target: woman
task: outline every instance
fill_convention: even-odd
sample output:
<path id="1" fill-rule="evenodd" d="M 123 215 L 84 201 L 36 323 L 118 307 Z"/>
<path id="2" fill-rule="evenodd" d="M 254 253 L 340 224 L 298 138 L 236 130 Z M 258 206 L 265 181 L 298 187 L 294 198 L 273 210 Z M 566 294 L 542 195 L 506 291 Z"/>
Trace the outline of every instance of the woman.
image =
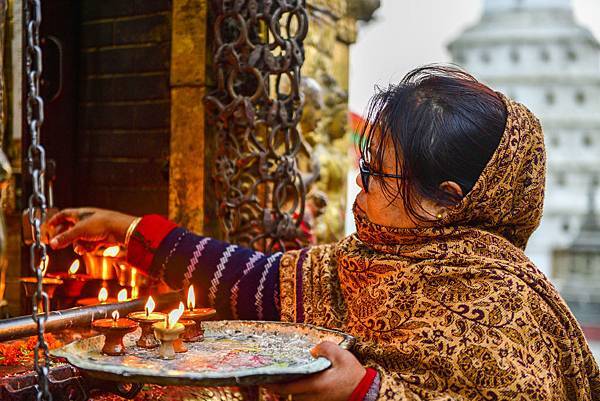
<path id="1" fill-rule="evenodd" d="M 362 143 L 361 173 L 356 182 L 363 188 L 354 205 L 357 233 L 335 243 L 270 256 L 193 234 L 155 215 L 140 219 L 114 212 L 91 209 L 64 210 L 48 223 L 61 228 L 50 244 L 57 249 L 72 243 L 79 249 L 107 242 L 127 243 L 129 261 L 177 288 L 190 282 L 201 286 L 207 302 L 216 306 L 222 317 L 272 319 L 303 322 L 345 331 L 358 339 L 352 354 L 330 343 L 322 343 L 313 352 L 331 359 L 333 368 L 295 383 L 273 386 L 274 391 L 302 400 L 378 399 L 383 400 L 600 400 L 600 373 L 576 320 L 547 278 L 528 260 L 523 251 L 542 214 L 545 172 L 545 154 L 541 124 L 527 108 L 486 87 L 467 74 L 451 67 L 427 66 L 409 73 L 400 84 L 378 92 L 373 99 Z"/>

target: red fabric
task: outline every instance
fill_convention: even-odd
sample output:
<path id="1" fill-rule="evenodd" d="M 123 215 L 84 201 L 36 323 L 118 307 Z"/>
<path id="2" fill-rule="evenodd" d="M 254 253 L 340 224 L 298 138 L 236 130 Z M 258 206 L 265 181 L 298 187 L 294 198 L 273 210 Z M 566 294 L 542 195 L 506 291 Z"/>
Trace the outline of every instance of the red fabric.
<path id="1" fill-rule="evenodd" d="M 348 401 L 361 401 L 364 399 L 377 375 L 377 371 L 371 368 L 367 368 L 364 376 L 351 395 Z"/>
<path id="2" fill-rule="evenodd" d="M 144 272 L 148 274 L 154 257 L 154 253 L 162 241 L 177 225 L 169 220 L 159 215 L 145 215 L 140 221 L 136 227 L 129 241 L 127 252 L 127 262 Z"/>

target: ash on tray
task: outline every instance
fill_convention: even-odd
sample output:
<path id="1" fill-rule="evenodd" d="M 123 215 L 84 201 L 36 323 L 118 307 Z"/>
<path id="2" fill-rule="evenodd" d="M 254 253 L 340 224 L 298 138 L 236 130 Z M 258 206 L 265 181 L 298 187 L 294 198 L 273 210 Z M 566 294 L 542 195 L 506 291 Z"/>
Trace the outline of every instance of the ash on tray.
<path id="1" fill-rule="evenodd" d="M 178 370 L 186 370 L 191 367 L 197 370 L 226 372 L 247 368 L 251 369 L 270 366 L 277 367 L 285 367 L 302 365 L 314 360 L 308 351 L 315 345 L 306 336 L 296 335 L 287 335 L 275 336 L 271 333 L 250 334 L 234 330 L 226 330 L 222 332 L 206 332 L 204 341 L 186 344 L 188 352 L 176 355 L 174 360 L 165 360 L 159 359 L 157 349 L 146 349 L 135 347 L 134 342 L 140 334 L 134 333 L 126 336 L 124 341 L 128 349 L 126 355 L 118 357 L 106 357 L 97 351 L 89 353 L 89 357 L 95 359 L 100 363 L 116 364 L 121 362 L 129 366 L 143 367 L 154 364 L 159 364 L 161 369 Z"/>

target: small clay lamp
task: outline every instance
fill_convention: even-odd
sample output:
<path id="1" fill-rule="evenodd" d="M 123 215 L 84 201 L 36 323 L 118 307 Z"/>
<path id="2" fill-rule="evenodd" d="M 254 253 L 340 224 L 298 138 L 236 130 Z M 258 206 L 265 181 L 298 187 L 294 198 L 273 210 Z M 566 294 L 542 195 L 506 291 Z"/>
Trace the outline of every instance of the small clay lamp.
<path id="1" fill-rule="evenodd" d="M 184 324 L 184 332 L 181 336 L 181 339 L 185 342 L 191 342 L 200 341 L 202 338 L 202 336 L 198 334 L 197 325 L 193 320 L 180 319 L 180 323 Z"/>
<path id="2" fill-rule="evenodd" d="M 51 300 L 57 287 L 62 284 L 63 284 L 63 280 L 53 277 L 45 277 L 45 274 L 48 267 L 49 261 L 49 256 L 47 255 L 43 262 L 39 263 L 42 269 L 42 287 L 43 291 L 47 294 L 49 300 Z M 35 293 L 37 289 L 37 277 L 23 277 L 18 280 L 23 284 L 25 292 L 26 297 L 32 297 Z M 44 312 L 44 304 L 42 300 L 39 300 L 37 307 L 38 313 Z"/>
<path id="3" fill-rule="evenodd" d="M 188 320 L 180 319 L 179 321 L 184 327 L 184 331 L 176 341 L 175 339 L 174 346 L 175 352 L 182 353 L 187 352 L 187 348 L 184 342 L 193 342 L 199 340 L 193 336 L 197 336 L 196 324 L 193 320 Z"/>
<path id="4" fill-rule="evenodd" d="M 155 308 L 155 303 L 152 297 L 150 296 L 145 306 L 145 311 L 129 313 L 128 318 L 138 323 L 141 328 L 141 335 L 136 344 L 140 347 L 149 349 L 158 347 L 159 343 L 155 337 L 152 325 L 158 322 L 164 321 L 166 317 L 165 313 L 153 312 Z"/>
<path id="5" fill-rule="evenodd" d="M 61 279 L 50 277 L 42 277 L 42 286 L 43 290 L 47 295 L 49 300 L 51 300 L 57 287 L 64 283 Z M 37 277 L 24 277 L 19 279 L 23 285 L 25 292 L 25 296 L 29 298 L 34 296 L 35 292 L 37 289 Z M 38 303 L 38 313 L 44 313 L 44 304 L 41 299 Z"/>
<path id="6" fill-rule="evenodd" d="M 119 312 L 115 310 L 112 314 L 112 319 L 100 319 L 92 322 L 92 328 L 105 336 L 105 342 L 101 352 L 107 355 L 116 356 L 125 354 L 125 347 L 123 343 L 123 338 L 125 334 L 135 331 L 139 325 L 133 321 L 126 318 L 119 318 Z"/>
<path id="7" fill-rule="evenodd" d="M 77 273 L 80 267 L 80 263 L 79 259 L 75 259 L 72 263 L 67 272 L 55 273 L 50 275 L 63 281 L 62 289 L 64 296 L 71 298 L 75 298 L 79 296 L 85 284 L 91 280 L 91 276 L 85 274 L 81 274 Z"/>
<path id="8" fill-rule="evenodd" d="M 174 343 L 184 331 L 184 325 L 177 322 L 183 312 L 183 303 L 180 302 L 180 307 L 170 312 L 164 321 L 154 323 L 152 326 L 154 330 L 155 337 L 160 341 L 159 356 L 164 359 L 174 359 L 175 355 Z"/>
<path id="9" fill-rule="evenodd" d="M 212 308 L 195 308 L 195 297 L 193 285 L 190 285 L 187 296 L 187 308 L 181 317 L 186 320 L 193 320 L 196 324 L 195 329 L 191 328 L 189 333 L 186 334 L 185 338 L 194 338 L 187 341 L 202 341 L 204 337 L 204 331 L 202 325 L 202 321 L 208 320 L 216 315 L 216 310 Z"/>

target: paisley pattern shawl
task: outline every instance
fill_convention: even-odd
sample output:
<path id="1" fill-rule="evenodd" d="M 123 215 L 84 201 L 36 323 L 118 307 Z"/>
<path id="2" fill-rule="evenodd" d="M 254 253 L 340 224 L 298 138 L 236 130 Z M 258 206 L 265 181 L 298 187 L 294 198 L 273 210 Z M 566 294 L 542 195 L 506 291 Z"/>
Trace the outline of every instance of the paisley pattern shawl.
<path id="1" fill-rule="evenodd" d="M 355 206 L 357 232 L 338 243 L 285 253 L 280 267 L 281 311 L 283 320 L 304 322 L 345 331 L 357 337 L 357 345 L 353 351 L 364 364 L 378 369 L 382 378 L 379 400 L 600 400 L 599 370 L 577 322 L 551 283 L 528 259 L 523 251 L 529 237 L 540 221 L 543 202 L 545 171 L 545 153 L 541 126 L 533 114 L 522 105 L 503 97 L 508 111 L 507 125 L 499 146 L 473 189 L 439 226 L 415 229 L 398 229 L 374 224 Z"/>

